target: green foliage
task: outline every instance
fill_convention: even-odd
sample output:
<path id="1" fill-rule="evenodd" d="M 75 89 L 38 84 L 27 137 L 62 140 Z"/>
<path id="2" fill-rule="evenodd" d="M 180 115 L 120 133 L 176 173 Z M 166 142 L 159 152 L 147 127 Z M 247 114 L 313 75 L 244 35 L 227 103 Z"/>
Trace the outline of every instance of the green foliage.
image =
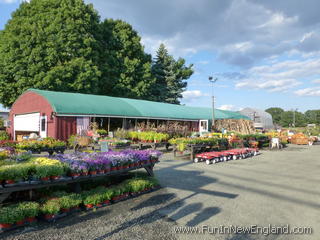
<path id="1" fill-rule="evenodd" d="M 276 124 L 280 124 L 282 116 L 282 115 L 284 112 L 285 111 L 281 108 L 275 107 L 271 107 L 273 108 L 269 108 L 265 110 L 267 112 L 272 115 L 273 122 Z"/>
<path id="2" fill-rule="evenodd" d="M 180 104 L 179 98 L 182 98 L 182 92 L 186 90 L 187 84 L 186 80 L 193 74 L 193 65 L 185 66 L 185 60 L 181 58 L 175 60 L 168 52 L 164 44 L 161 44 L 158 50 L 152 66 L 152 75 L 156 78 L 156 82 L 154 88 L 152 89 L 152 93 L 156 101 L 176 104 Z"/>
<path id="3" fill-rule="evenodd" d="M 49 137 L 41 140 L 26 140 L 19 142 L 16 146 L 16 148 L 21 150 L 40 151 L 44 151 L 48 149 L 52 149 L 64 147 L 66 146 L 66 143 L 63 141 L 57 140 Z"/>
<path id="4" fill-rule="evenodd" d="M 22 202 L 17 205 L 17 206 L 20 211 L 21 211 L 24 218 L 31 217 L 36 217 L 39 213 L 40 209 L 40 205 L 36 202 Z"/>
<path id="5" fill-rule="evenodd" d="M 223 139 L 215 138 L 216 137 L 208 138 L 201 137 L 197 138 L 173 138 L 168 141 L 171 145 L 176 145 L 178 150 L 180 151 L 184 151 L 186 149 L 187 145 L 195 145 L 193 144 L 199 145 L 203 144 L 212 146 L 216 145 L 220 147 L 224 146 L 227 141 L 227 139 Z"/>
<path id="6" fill-rule="evenodd" d="M 82 201 L 81 196 L 80 194 L 65 194 L 58 198 L 58 202 L 59 202 L 61 208 L 68 209 L 79 206 L 80 205 Z"/>
<path id="7" fill-rule="evenodd" d="M 151 55 L 145 53 L 140 37 L 130 24 L 120 20 L 107 19 L 101 22 L 100 18 L 91 4 L 85 4 L 83 0 L 33 0 L 29 2 L 24 1 L 14 13 L 0 34 L 0 102 L 5 106 L 11 106 L 18 96 L 30 87 L 35 88 L 49 90 L 98 94 L 161 101 L 161 102 L 178 103 L 187 84 L 185 80 L 193 74 L 192 65 L 185 67 L 185 60 L 181 58 L 177 60 L 170 56 L 162 44 L 153 65 Z"/>
<path id="8" fill-rule="evenodd" d="M 77 143 L 77 137 L 79 136 L 75 135 L 71 135 L 68 140 L 68 144 L 70 147 L 74 147 Z"/>
<path id="9" fill-rule="evenodd" d="M 107 130 L 103 129 L 98 129 L 97 132 L 99 135 L 107 135 L 108 134 Z"/>
<path id="10" fill-rule="evenodd" d="M 114 135 L 116 138 L 123 139 L 127 139 L 129 138 L 129 134 L 128 131 L 124 130 L 124 129 L 119 128 L 115 131 Z"/>
<path id="11" fill-rule="evenodd" d="M 7 140 L 9 140 L 10 139 L 8 133 L 5 131 L 0 131 L 0 141 Z"/>
<path id="12" fill-rule="evenodd" d="M 1 208 L 0 209 L 0 223 L 12 224 L 15 223 L 18 219 L 19 217 L 16 210 L 15 212 L 12 208 L 8 207 L 3 207 Z"/>
<path id="13" fill-rule="evenodd" d="M 41 206 L 40 211 L 44 214 L 55 214 L 59 213 L 59 212 L 61 208 L 59 202 L 59 200 L 57 199 L 52 199 L 47 201 Z"/>
<path id="14" fill-rule="evenodd" d="M 307 123 L 312 124 L 316 124 L 320 125 L 320 110 L 309 110 L 305 112 L 305 116 L 307 121 Z"/>
<path id="15" fill-rule="evenodd" d="M 274 123 L 275 123 L 283 127 L 292 127 L 294 124 L 295 126 L 293 127 L 303 127 L 310 123 L 319 124 L 320 124 L 320 110 L 309 110 L 304 113 L 304 114 L 300 112 L 291 110 L 289 111 L 284 111 L 283 109 L 279 108 L 273 108 L 275 107 L 267 109 L 266 108 L 266 112 L 270 113 L 272 116 Z M 294 123 L 294 118 L 295 120 L 295 125 Z"/>
<path id="16" fill-rule="evenodd" d="M 16 181 L 21 180 L 25 180 L 27 179 L 29 174 L 32 170 L 33 168 L 31 164 L 13 164 L 9 165 L 5 165 L 0 167 L 0 181 L 3 180 L 14 180 Z"/>
<path id="17" fill-rule="evenodd" d="M 130 131 L 129 133 L 128 131 L 128 138 L 132 139 L 133 140 L 147 141 L 151 141 L 153 142 L 155 141 L 160 142 L 165 141 L 169 139 L 169 134 L 165 133 L 159 133 L 152 131 L 138 132 L 134 131 Z"/>
<path id="18" fill-rule="evenodd" d="M 97 93 L 98 89 L 98 80 L 101 74 L 98 68 L 98 45 L 97 36 L 99 25 L 99 16 L 91 5 L 87 5 L 81 0 L 33 0 L 29 2 L 22 2 L 19 8 L 13 13 L 11 18 L 6 25 L 4 30 L 0 34 L 0 86 L 2 90 L 0 94 L 0 102 L 6 106 L 10 106 L 20 94 L 30 87 L 42 89 L 68 91 Z"/>
<path id="19" fill-rule="evenodd" d="M 100 89 L 99 93 L 106 95 L 134 98 L 147 99 L 151 99 L 150 91 L 153 87 L 154 80 L 151 75 L 151 56 L 145 53 L 143 47 L 140 43 L 141 39 L 137 32 L 133 29 L 131 25 L 121 20 L 105 19 L 100 25 L 101 35 L 101 44 L 100 59 L 102 75 L 99 85 Z"/>
<path id="20" fill-rule="evenodd" d="M 87 205 L 88 204 L 92 204 L 94 205 L 102 203 L 104 201 L 104 197 L 103 192 L 100 188 L 98 188 L 87 192 L 85 192 L 82 194 L 83 200 L 83 204 Z"/>
<path id="21" fill-rule="evenodd" d="M 39 178 L 43 178 L 53 176 L 59 176 L 63 175 L 65 171 L 63 166 L 61 165 L 36 165 L 35 168 L 35 176 L 37 176 Z"/>

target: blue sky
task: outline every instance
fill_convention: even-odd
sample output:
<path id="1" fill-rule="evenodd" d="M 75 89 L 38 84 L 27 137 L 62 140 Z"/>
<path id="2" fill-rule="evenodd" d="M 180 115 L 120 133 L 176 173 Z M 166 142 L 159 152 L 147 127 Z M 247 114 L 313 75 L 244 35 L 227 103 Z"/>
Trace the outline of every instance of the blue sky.
<path id="1" fill-rule="evenodd" d="M 183 104 L 195 106 L 211 106 L 211 86 L 208 81 L 208 76 L 218 77 L 218 81 L 214 86 L 214 93 L 216 97 L 216 106 L 223 109 L 238 110 L 245 107 L 253 107 L 263 109 L 274 106 L 278 106 L 287 109 L 297 108 L 301 111 L 312 109 L 320 109 L 320 16 L 317 10 L 320 4 L 317 0 L 302 1 L 298 0 L 270 0 L 266 1 L 252 0 L 201 0 L 197 1 L 189 0 L 132 0 L 84 0 L 88 3 L 92 3 L 102 18 L 112 18 L 126 20 L 138 31 L 147 52 L 154 54 L 160 43 L 164 43 L 175 57 L 181 56 L 186 59 L 187 63 L 193 63 L 195 72 L 192 77 L 188 80 L 189 84 L 182 101 Z M 0 0 L 0 29 L 3 29 L 11 14 L 19 5 L 19 0 Z"/>

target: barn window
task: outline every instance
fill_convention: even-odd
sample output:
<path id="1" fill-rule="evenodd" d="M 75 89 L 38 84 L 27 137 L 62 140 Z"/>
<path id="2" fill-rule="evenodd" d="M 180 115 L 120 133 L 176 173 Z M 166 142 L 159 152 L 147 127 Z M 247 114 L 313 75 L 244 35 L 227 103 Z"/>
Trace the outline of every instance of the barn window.
<path id="1" fill-rule="evenodd" d="M 46 123 L 46 122 L 45 118 L 42 118 L 41 121 L 41 131 L 45 131 L 46 129 L 46 125 L 45 127 Z"/>

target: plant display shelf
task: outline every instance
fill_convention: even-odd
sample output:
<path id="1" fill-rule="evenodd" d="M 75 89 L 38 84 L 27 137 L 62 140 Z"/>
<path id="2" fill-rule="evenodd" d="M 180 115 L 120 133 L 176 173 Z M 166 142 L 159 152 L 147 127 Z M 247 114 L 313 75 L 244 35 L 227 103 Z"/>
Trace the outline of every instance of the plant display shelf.
<path id="1" fill-rule="evenodd" d="M 144 168 L 147 172 L 149 176 L 154 176 L 153 169 L 154 165 L 160 161 L 158 160 L 154 163 L 150 163 L 130 168 L 123 169 L 109 172 L 108 173 L 93 175 L 84 176 L 80 176 L 76 178 L 68 177 L 64 177 L 60 179 L 46 182 L 39 182 L 39 184 L 24 184 L 19 186 L 7 187 L 0 187 L 0 203 L 1 203 L 10 196 L 11 193 L 16 192 L 36 189 L 48 187 L 65 184 L 73 184 L 73 188 L 76 193 L 80 192 L 81 190 L 80 186 L 80 182 L 89 181 L 93 179 L 97 179 L 102 178 L 107 176 L 111 176 L 118 175 L 126 173 L 130 171 Z"/>
<path id="2" fill-rule="evenodd" d="M 218 145 L 206 144 L 187 144 L 186 147 L 187 148 L 183 151 L 182 152 L 186 152 L 184 151 L 190 152 L 190 160 L 193 161 L 195 154 L 202 153 L 202 152 L 206 152 L 214 150 L 218 150 L 219 148 L 219 146 Z M 177 152 L 181 152 L 181 151 L 178 150 L 177 145 L 174 145 L 173 148 L 173 153 L 175 158 L 177 156 Z"/>

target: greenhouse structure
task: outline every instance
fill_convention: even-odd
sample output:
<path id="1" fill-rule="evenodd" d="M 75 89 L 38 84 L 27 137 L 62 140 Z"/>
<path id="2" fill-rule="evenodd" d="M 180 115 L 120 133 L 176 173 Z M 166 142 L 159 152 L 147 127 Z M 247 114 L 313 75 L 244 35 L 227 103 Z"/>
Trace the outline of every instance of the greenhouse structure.
<path id="1" fill-rule="evenodd" d="M 253 108 L 245 108 L 238 112 L 239 113 L 248 117 L 254 122 L 254 127 L 257 129 L 273 129 L 274 127 L 273 120 L 271 114 L 268 113 L 262 110 Z"/>
<path id="2" fill-rule="evenodd" d="M 90 127 L 90 122 L 97 122 L 100 128 L 104 128 L 108 131 L 113 131 L 119 128 L 130 129 L 136 127 L 138 123 L 151 121 L 156 125 L 176 121 L 180 123 L 186 124 L 191 131 L 208 131 L 212 114 L 212 108 L 193 107 L 142 100 L 85 94 L 49 91 L 34 89 L 29 89 L 20 96 L 12 106 L 9 116 L 9 122 L 7 130 L 13 139 L 18 140 L 31 133 L 35 133 L 41 137 L 51 137 L 63 140 L 68 139 L 70 135 L 79 134 Z M 250 119 L 241 113 L 215 109 L 215 119 Z"/>

